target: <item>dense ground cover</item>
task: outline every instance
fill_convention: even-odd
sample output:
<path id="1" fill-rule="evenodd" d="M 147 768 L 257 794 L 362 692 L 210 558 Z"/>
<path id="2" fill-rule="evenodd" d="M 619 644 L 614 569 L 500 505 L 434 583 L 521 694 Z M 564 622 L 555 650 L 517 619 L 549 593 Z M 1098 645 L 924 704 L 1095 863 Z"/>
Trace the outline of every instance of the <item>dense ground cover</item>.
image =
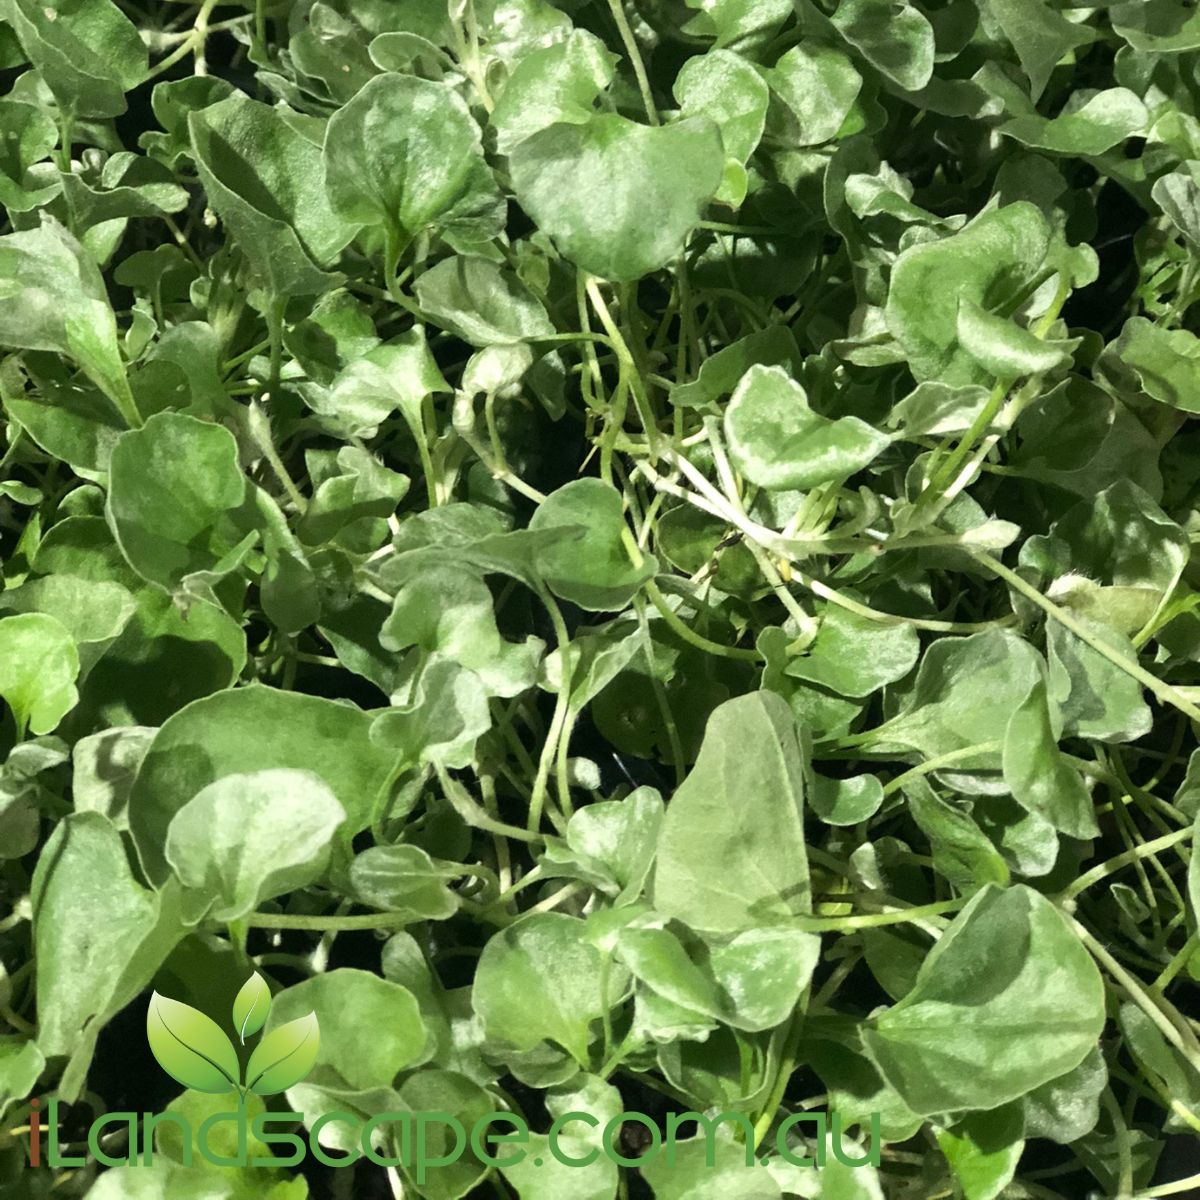
<path id="1" fill-rule="evenodd" d="M 5 0 L 0 3 L 0 699 L 0 1190 L 15 1197 L 170 1198 L 459 1196 L 1039 1200 L 1196 1194 L 1200 1124 L 1200 871 L 1190 856 L 1200 805 L 1200 580 L 1189 553 L 1199 530 L 1200 11 L 1185 0 L 644 0 L 303 0 L 290 4 Z M 195 1121 L 224 1104 L 185 1044 L 176 1083 L 158 1067 L 176 1015 L 152 990 L 243 1031 L 274 1031 L 315 1011 L 323 1037 L 310 1074 L 276 1072 L 246 1103 L 303 1113 L 513 1109 L 541 1131 L 561 1112 L 736 1111 L 710 1168 L 692 1140 L 674 1165 L 486 1168 L 473 1154 L 421 1182 L 402 1169 L 187 1167 L 165 1133 L 156 1167 L 102 1169 L 84 1134 L 96 1112 L 171 1107 Z M 796 1113 L 830 1111 L 883 1142 L 880 1167 L 799 1167 L 777 1152 L 781 1125 L 794 1157 L 826 1148 Z M 31 1099 L 60 1099 L 63 1138 L 82 1165 L 28 1168 Z M 619 1148 L 632 1165 L 650 1133 L 628 1121 Z"/>

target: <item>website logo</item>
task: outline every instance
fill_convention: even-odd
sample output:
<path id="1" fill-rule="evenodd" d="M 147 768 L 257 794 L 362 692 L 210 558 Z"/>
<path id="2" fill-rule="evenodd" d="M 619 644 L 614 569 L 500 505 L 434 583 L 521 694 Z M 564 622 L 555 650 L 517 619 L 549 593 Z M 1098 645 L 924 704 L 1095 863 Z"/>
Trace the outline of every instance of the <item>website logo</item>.
<path id="1" fill-rule="evenodd" d="M 151 1049 L 164 1071 L 185 1087 L 214 1095 L 236 1091 L 243 1100 L 250 1093 L 263 1096 L 279 1093 L 302 1081 L 314 1067 L 320 1044 L 320 1030 L 315 1012 L 289 1022 L 269 1032 L 250 1054 L 243 1074 L 237 1050 L 229 1037 L 213 1019 L 188 1005 L 155 992 L 152 996 L 147 1015 L 147 1037 Z M 264 1027 L 272 1004 L 267 983 L 255 972 L 237 994 L 232 1007 L 232 1023 L 242 1047 Z"/>

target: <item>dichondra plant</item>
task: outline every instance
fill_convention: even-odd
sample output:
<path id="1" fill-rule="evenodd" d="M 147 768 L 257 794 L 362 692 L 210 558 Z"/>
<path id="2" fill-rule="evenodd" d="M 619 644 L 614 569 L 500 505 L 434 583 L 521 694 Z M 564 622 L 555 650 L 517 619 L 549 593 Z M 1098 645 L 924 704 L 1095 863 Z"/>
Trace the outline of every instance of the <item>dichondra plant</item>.
<path id="1" fill-rule="evenodd" d="M 22 1198 L 288 1200 L 358 1197 L 721 1200 L 1148 1200 L 1200 1191 L 1200 753 L 1200 577 L 1189 550 L 1200 535 L 1200 9 L 1170 0 L 0 0 L 0 1192 Z M 508 1111 L 530 1129 L 523 1159 L 497 1163 L 470 1150 L 432 1172 L 401 1161 L 396 1122 L 375 1125 L 382 1162 L 222 1165 L 186 1155 L 177 1133 L 236 1103 L 243 1114 L 286 1113 L 330 1153 L 353 1154 L 340 1115 L 447 1113 L 463 1126 Z M 93 1120 L 109 1110 L 157 1111 L 153 1163 L 125 1161 L 119 1133 L 88 1139 Z M 553 1121 L 575 1111 L 597 1118 L 571 1127 L 572 1167 L 547 1154 Z M 647 1150 L 672 1113 L 694 1113 L 670 1163 Z M 69 1169 L 37 1154 L 49 1100 Z M 849 1154 L 827 1154 L 816 1114 L 836 1114 Z M 614 1121 L 617 1155 L 589 1153 Z"/>

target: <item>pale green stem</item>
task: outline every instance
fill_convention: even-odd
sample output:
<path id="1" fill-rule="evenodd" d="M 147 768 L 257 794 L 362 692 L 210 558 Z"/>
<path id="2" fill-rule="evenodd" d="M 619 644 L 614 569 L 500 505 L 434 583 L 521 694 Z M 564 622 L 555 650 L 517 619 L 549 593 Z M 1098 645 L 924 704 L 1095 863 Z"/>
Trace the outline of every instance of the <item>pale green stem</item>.
<path id="1" fill-rule="evenodd" d="M 1195 832 L 1193 826 L 1170 833 L 1131 849 L 1095 866 L 1068 886 L 1060 895 L 1060 901 L 1071 900 L 1096 883 L 1114 873 L 1191 838 Z"/>
<path id="2" fill-rule="evenodd" d="M 733 647 L 711 641 L 693 630 L 669 607 L 664 596 L 653 580 L 648 580 L 644 586 L 648 596 L 669 627 L 683 640 L 707 653 L 738 660 L 758 662 L 763 658 L 756 650 Z"/>
<path id="3" fill-rule="evenodd" d="M 652 91 L 644 63 L 631 27 L 629 23 L 620 0 L 608 0 L 609 6 L 617 26 L 619 33 L 635 74 L 649 123 L 655 126 L 659 125 L 659 117 L 654 103 Z"/>
<path id="4" fill-rule="evenodd" d="M 1174 707 L 1194 721 L 1200 722 L 1200 710 L 1174 688 L 1145 669 L 1138 663 L 1124 656 L 1063 609 L 1045 596 L 1018 574 L 1007 567 L 987 551 L 971 550 L 971 554 L 986 565 L 1010 585 L 1112 664 L 1144 685 L 1162 702 Z"/>

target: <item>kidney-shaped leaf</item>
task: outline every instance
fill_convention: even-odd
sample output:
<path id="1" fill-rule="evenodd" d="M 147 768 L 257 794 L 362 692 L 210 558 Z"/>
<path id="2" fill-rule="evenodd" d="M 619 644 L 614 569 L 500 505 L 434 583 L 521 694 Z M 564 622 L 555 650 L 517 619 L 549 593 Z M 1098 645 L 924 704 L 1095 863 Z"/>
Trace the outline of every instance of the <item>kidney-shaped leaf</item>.
<path id="1" fill-rule="evenodd" d="M 292 768 L 316 774 L 332 792 L 348 815 L 345 833 L 350 836 L 368 825 L 394 764 L 394 756 L 372 744 L 369 734 L 372 717 L 349 704 L 255 685 L 214 694 L 188 705 L 169 718 L 158 732 L 141 765 L 129 798 L 130 828 L 147 874 L 158 883 L 169 873 L 163 851 L 172 817 L 208 785 L 231 774 L 246 774 L 276 768 Z"/>
<path id="2" fill-rule="evenodd" d="M 260 1050 L 278 1030 L 314 1013 L 313 1037 L 319 1021 L 320 1035 L 315 1064 L 335 1070 L 350 1087 L 357 1090 L 389 1086 L 401 1070 L 417 1064 L 425 1053 L 428 1035 L 415 998 L 407 988 L 362 970 L 343 968 L 318 975 L 277 994 Z"/>
<path id="3" fill-rule="evenodd" d="M 450 86 L 411 76 L 388 73 L 374 77 L 328 121 L 324 146 L 325 177 L 331 205 L 348 222 L 386 227 L 396 252 L 400 241 L 416 234 L 461 200 L 466 190 L 480 181 L 483 165 L 480 132 L 463 99 Z"/>
<path id="4" fill-rule="evenodd" d="M 572 527 L 579 536 L 549 542 L 538 547 L 535 557 L 539 572 L 554 593 L 590 611 L 608 611 L 622 608 L 656 569 L 655 559 L 646 557 L 640 566 L 633 565 L 622 537 L 625 528 L 621 495 L 610 485 L 592 477 L 573 481 L 556 490 L 542 502 L 528 524 L 532 532 Z"/>
<path id="5" fill-rule="evenodd" d="M 213 919 L 229 922 L 246 916 L 263 901 L 313 883 L 326 869 L 333 835 L 347 815 L 331 789 L 316 775 L 305 771 L 278 769 L 225 776 L 204 788 L 173 816 L 168 831 L 164 854 L 182 883 L 199 894 L 197 900 Z"/>
<path id="6" fill-rule="evenodd" d="M 1016 301 L 1023 288 L 1035 281 L 1051 246 L 1051 231 L 1045 217 L 1034 205 L 1023 201 L 984 213 L 959 232 L 936 241 L 914 245 L 902 253 L 894 266 L 886 308 L 887 327 L 903 348 L 915 378 L 957 386 L 991 381 L 991 374 L 959 343 L 958 314 L 963 300 L 993 312 Z"/>
<path id="7" fill-rule="evenodd" d="M 558 912 L 530 915 L 490 938 L 478 962 L 471 1002 L 488 1038 L 519 1051 L 531 1051 L 543 1041 L 551 1041 L 566 1049 L 579 1064 L 586 1065 L 591 1022 L 601 1017 L 607 1005 L 602 989 L 605 956 L 584 937 L 585 921 Z M 620 996 L 619 981 L 610 980 L 610 997 Z"/>
<path id="8" fill-rule="evenodd" d="M 558 124 L 538 132 L 515 147 L 510 161 L 513 186 L 520 202 L 542 231 L 552 236 L 563 255 L 588 272 L 613 281 L 634 280 L 664 266 L 681 253 L 685 239 L 720 186 L 725 157 L 717 125 L 703 117 L 688 118 L 660 127 L 644 127 L 612 113 L 594 117 L 584 125 Z"/>
<path id="9" fill-rule="evenodd" d="M 725 433 L 736 464 L 751 482 L 769 489 L 808 489 L 821 483 L 844 479 L 867 465 L 889 445 L 891 439 L 856 417 L 827 418 L 812 411 L 804 388 L 781 367 L 752 366 L 736 388 L 725 415 Z"/>
<path id="10" fill-rule="evenodd" d="M 864 1033 L 866 1048 L 884 1076 L 915 1112 L 926 1115 L 998 1107 L 1075 1068 L 1095 1046 L 1105 1021 L 1104 987 L 1099 972 L 1089 954 L 1048 899 L 1024 885 L 1003 889 L 989 885 L 976 894 L 947 930 L 922 965 L 914 987 L 903 1000 L 876 1018 Z"/>
<path id="11" fill-rule="evenodd" d="M 76 643 L 62 623 L 53 617 L 42 613 L 24 613 L 0 618 L 0 695 L 11 709 L 19 734 L 29 730 L 39 735 L 50 732 L 76 704 L 78 695 L 75 685 L 80 666 Z"/>
<path id="12" fill-rule="evenodd" d="M 237 512 L 245 499 L 247 482 L 239 466 L 236 440 L 225 427 L 179 413 L 157 413 L 142 428 L 123 435 L 112 452 L 107 513 L 110 526 L 128 562 L 142 577 L 171 591 L 191 572 L 212 570 L 241 540 L 247 531 Z"/>

